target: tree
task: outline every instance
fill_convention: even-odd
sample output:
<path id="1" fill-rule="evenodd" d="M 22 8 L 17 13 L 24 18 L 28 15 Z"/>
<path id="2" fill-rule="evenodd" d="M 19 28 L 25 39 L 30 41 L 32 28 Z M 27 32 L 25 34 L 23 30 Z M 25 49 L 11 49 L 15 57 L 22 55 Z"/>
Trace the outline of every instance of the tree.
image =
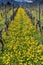
<path id="1" fill-rule="evenodd" d="M 0 42 L 2 46 L 1 51 L 3 51 L 4 45 L 2 38 L 2 28 L 0 31 Z"/>
<path id="2" fill-rule="evenodd" d="M 36 0 L 38 3 L 38 18 L 40 21 L 40 5 L 42 1 L 43 3 L 43 0 Z"/>
<path id="3" fill-rule="evenodd" d="M 14 21 L 14 0 L 10 0 L 12 7 L 12 9 L 13 19 Z"/>

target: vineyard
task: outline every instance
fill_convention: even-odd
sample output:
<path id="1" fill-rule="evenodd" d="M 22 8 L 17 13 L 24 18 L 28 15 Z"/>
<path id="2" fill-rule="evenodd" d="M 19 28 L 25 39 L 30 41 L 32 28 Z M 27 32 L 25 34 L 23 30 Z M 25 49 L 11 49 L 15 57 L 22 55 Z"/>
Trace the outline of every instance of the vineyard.
<path id="1" fill-rule="evenodd" d="M 33 9 L 32 9 L 28 7 L 23 7 L 19 6 L 13 7 L 10 5 L 9 7 L 7 4 L 6 8 L 4 5 L 1 9 L 0 7 L 0 65 L 43 65 L 43 10 L 41 9 L 40 13 L 40 17 L 41 23 L 39 20 L 37 20 L 38 16 L 38 9 L 34 7 Z M 40 22 L 38 23 L 37 24 L 38 21 Z"/>

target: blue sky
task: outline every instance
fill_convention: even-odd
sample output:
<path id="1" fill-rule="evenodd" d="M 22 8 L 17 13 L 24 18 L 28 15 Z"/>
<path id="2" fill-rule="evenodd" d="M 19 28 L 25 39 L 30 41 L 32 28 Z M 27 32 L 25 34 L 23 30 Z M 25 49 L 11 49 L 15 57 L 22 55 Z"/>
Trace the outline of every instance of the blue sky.
<path id="1" fill-rule="evenodd" d="M 23 2 L 27 2 L 32 3 L 32 0 L 15 0 L 14 1 Z M 9 1 L 13 1 L 13 0 L 0 0 L 0 4 L 2 2 L 6 4 L 8 1 L 11 2 Z"/>
<path id="2" fill-rule="evenodd" d="M 14 0 L 15 1 L 22 2 L 26 2 L 31 3 L 35 1 L 39 1 L 38 0 Z M 0 3 L 4 2 L 2 3 L 7 3 L 9 1 L 10 2 L 14 1 L 12 0 L 0 0 Z M 40 0 L 40 1 L 43 1 L 43 0 Z M 43 2 L 40 2 L 42 3 L 43 3 Z"/>
<path id="3" fill-rule="evenodd" d="M 16 1 L 20 2 L 18 1 L 22 2 L 24 1 L 27 2 L 32 2 L 32 0 L 14 0 Z"/>

